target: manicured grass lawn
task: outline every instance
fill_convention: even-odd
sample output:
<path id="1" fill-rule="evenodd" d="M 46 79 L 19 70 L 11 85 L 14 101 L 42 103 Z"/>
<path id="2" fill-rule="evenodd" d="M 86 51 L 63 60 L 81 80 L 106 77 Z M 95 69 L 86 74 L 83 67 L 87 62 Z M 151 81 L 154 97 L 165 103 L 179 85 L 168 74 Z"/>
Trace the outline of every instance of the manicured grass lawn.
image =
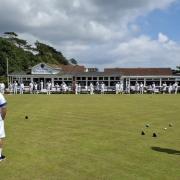
<path id="1" fill-rule="evenodd" d="M 4 153 L 7 157 L 6 161 L 0 162 L 0 179 L 5 180 L 107 180 L 121 180 L 125 179 L 134 180 L 180 180 L 180 95 L 95 95 L 76 95 L 27 95 L 19 96 L 7 95 L 8 105 L 8 113 L 6 121 L 6 133 L 7 135 Z M 158 138 L 151 137 L 153 132 L 157 132 Z M 142 137 L 141 132 L 143 128 L 146 134 Z M 145 128 L 146 123 L 150 124 L 150 128 Z M 168 126 L 169 123 L 173 123 L 173 127 Z M 30 117 L 25 120 L 25 116 Z M 168 130 L 163 130 L 166 126 Z"/>

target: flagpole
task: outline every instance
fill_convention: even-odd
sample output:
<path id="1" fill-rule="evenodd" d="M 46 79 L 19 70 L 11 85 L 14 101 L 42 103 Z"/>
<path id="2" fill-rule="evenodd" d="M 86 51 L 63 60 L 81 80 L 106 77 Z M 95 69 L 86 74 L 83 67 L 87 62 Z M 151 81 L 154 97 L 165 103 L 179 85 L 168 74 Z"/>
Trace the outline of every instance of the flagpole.
<path id="1" fill-rule="evenodd" d="M 9 76 L 8 78 L 9 72 L 9 61 L 7 57 L 6 59 L 6 67 L 7 73 L 6 71 L 7 77 L 7 84 L 9 87 Z"/>

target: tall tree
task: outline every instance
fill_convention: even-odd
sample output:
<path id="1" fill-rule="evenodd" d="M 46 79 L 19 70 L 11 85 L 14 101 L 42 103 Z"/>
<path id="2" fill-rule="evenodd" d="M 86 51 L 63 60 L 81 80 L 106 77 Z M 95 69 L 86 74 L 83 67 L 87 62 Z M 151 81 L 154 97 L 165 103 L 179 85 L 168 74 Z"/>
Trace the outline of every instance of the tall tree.
<path id="1" fill-rule="evenodd" d="M 78 64 L 76 60 L 73 58 L 72 57 L 69 61 L 71 64 L 76 65 Z"/>
<path id="2" fill-rule="evenodd" d="M 14 37 L 12 38 L 14 38 L 18 36 L 15 32 L 4 32 L 4 35 L 9 37 L 10 38 Z"/>
<path id="3" fill-rule="evenodd" d="M 25 40 L 18 38 L 17 34 L 13 32 L 6 32 L 4 34 L 8 36 L 4 37 L 0 37 L 0 76 L 5 75 L 6 75 L 6 60 L 8 57 L 9 61 L 9 73 L 14 72 L 27 71 L 30 66 L 33 66 L 37 64 L 37 63 L 44 62 L 51 64 L 64 64 L 66 65 L 70 63 L 72 64 L 73 62 L 76 63 L 75 61 L 69 62 L 71 61 L 67 60 L 61 52 L 56 50 L 55 48 L 41 42 L 37 41 L 33 47 Z"/>

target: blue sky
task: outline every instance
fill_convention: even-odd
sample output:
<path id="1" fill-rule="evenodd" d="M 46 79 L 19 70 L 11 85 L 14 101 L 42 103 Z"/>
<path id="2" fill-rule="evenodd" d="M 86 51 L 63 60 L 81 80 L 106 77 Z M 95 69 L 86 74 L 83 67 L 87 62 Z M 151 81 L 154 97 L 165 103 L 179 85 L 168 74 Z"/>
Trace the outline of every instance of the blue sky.
<path id="1" fill-rule="evenodd" d="M 141 33 L 146 34 L 150 36 L 154 39 L 156 39 L 159 32 L 161 32 L 164 34 L 165 34 L 171 39 L 175 41 L 180 42 L 180 2 L 176 1 L 176 2 L 171 4 L 170 7 L 164 10 L 154 10 L 150 13 L 147 15 L 137 18 L 137 22 L 139 26 L 140 24 L 141 29 Z"/>

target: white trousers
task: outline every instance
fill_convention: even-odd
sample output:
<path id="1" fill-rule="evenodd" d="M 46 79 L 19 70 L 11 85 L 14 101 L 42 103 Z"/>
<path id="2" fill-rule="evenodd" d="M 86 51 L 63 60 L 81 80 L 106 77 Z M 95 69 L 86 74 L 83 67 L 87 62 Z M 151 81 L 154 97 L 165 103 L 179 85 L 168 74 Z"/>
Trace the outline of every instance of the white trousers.
<path id="1" fill-rule="evenodd" d="M 1 116 L 0 118 L 0 138 L 4 138 L 5 136 L 4 122 L 4 120 L 2 120 Z"/>

